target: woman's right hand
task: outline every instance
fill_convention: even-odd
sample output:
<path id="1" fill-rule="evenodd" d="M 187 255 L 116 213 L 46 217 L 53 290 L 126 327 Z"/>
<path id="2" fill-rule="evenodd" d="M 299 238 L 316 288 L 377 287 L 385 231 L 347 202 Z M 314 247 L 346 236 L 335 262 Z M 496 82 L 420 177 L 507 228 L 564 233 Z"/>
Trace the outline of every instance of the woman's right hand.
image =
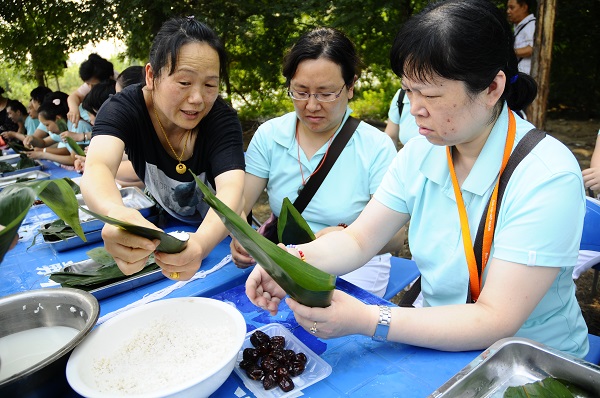
<path id="1" fill-rule="evenodd" d="M 243 269 L 247 268 L 256 264 L 256 262 L 251 255 L 247 253 L 247 252 L 236 239 L 232 237 L 232 240 L 230 244 L 232 259 L 234 263 L 239 268 Z"/>
<path id="2" fill-rule="evenodd" d="M 126 275 L 131 275 L 143 269 L 150 254 L 155 251 L 160 242 L 159 240 L 150 240 L 130 233 L 118 227 L 106 223 L 102 231 L 102 237 L 104 241 L 105 248 L 113 257 L 120 270 Z M 137 210 L 122 206 L 117 206 L 110 210 L 107 216 L 133 224 L 159 230 L 156 226 L 145 219 Z"/>
<path id="3" fill-rule="evenodd" d="M 80 119 L 80 115 L 78 107 L 73 108 L 69 107 L 69 111 L 67 114 L 67 116 L 68 120 L 72 122 L 75 128 L 77 127 L 78 122 Z"/>
<path id="4" fill-rule="evenodd" d="M 22 145 L 26 148 L 32 149 L 33 148 L 33 144 L 34 136 L 31 136 L 29 135 L 25 137 L 22 143 L 24 144 Z"/>

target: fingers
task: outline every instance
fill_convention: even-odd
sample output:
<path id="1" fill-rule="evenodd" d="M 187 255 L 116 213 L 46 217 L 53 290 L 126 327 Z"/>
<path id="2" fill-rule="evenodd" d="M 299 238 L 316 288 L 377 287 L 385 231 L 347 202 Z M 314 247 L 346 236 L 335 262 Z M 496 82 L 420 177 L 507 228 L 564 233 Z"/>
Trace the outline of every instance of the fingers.
<path id="1" fill-rule="evenodd" d="M 233 261 L 235 265 L 239 268 L 243 269 L 247 268 L 256 264 L 255 260 L 246 252 L 236 239 L 232 239 L 230 246 Z"/>

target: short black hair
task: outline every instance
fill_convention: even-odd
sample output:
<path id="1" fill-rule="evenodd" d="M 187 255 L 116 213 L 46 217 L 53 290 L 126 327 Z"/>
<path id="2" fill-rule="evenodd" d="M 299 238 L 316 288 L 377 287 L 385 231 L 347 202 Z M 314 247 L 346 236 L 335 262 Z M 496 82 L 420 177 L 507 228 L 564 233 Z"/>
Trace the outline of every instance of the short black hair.
<path id="1" fill-rule="evenodd" d="M 117 78 L 117 82 L 124 88 L 132 84 L 143 83 L 145 79 L 145 68 L 142 66 L 130 66 L 124 70 L 119 74 Z"/>
<path id="2" fill-rule="evenodd" d="M 161 76 L 163 68 L 170 66 L 168 74 L 171 75 L 176 71 L 178 55 L 182 47 L 186 44 L 196 42 L 206 43 L 218 53 L 220 68 L 220 78 L 224 80 L 227 75 L 227 64 L 225 48 L 216 33 L 207 25 L 190 16 L 191 17 L 178 17 L 170 19 L 163 24 L 154 39 L 150 49 L 149 62 L 153 69 L 155 79 Z"/>
<path id="3" fill-rule="evenodd" d="M 464 82 L 469 93 L 475 94 L 485 90 L 491 83 L 499 71 L 503 71 L 507 78 L 507 83 L 499 102 L 497 113 L 501 110 L 501 104 L 505 99 L 511 109 L 520 110 L 532 102 L 537 94 L 537 85 L 531 76 L 518 71 L 518 62 L 515 54 L 513 33 L 504 14 L 490 0 L 449 0 L 435 3 L 409 19 L 402 27 L 396 37 L 390 53 L 392 70 L 400 77 L 406 76 L 419 81 L 426 81 L 436 76 Z"/>
<path id="4" fill-rule="evenodd" d="M 27 113 L 27 109 L 20 101 L 12 99 L 8 101 L 6 107 L 10 107 L 14 112 L 19 111 L 20 111 L 22 115 L 26 115 Z"/>
<path id="5" fill-rule="evenodd" d="M 67 102 L 68 94 L 60 91 L 56 91 L 49 94 L 45 97 L 44 102 L 40 106 L 38 110 L 38 115 L 42 114 L 46 120 L 56 121 L 57 116 L 61 116 L 65 121 L 67 120 L 68 106 Z"/>
<path id="6" fill-rule="evenodd" d="M 40 104 L 42 104 L 44 101 L 45 96 L 53 92 L 52 91 L 51 89 L 45 86 L 39 86 L 35 88 L 30 92 L 30 98 Z"/>
<path id="7" fill-rule="evenodd" d="M 115 94 L 115 88 L 116 82 L 113 80 L 109 80 L 100 83 L 94 86 L 91 90 L 84 98 L 82 102 L 82 108 L 95 116 L 102 105 L 110 96 Z"/>
<path id="8" fill-rule="evenodd" d="M 95 53 L 93 53 L 88 56 L 88 59 L 81 64 L 79 69 L 79 73 L 80 77 L 84 82 L 94 78 L 98 79 L 100 81 L 104 81 L 110 79 L 114 76 L 114 68 L 112 63 Z"/>
<path id="9" fill-rule="evenodd" d="M 289 87 L 291 80 L 295 74 L 299 64 L 303 61 L 309 59 L 315 60 L 320 58 L 324 58 L 333 62 L 340 66 L 342 71 L 342 76 L 347 87 L 351 87 L 356 76 L 360 74 L 360 70 L 362 66 L 362 62 L 352 41 L 343 33 L 339 30 L 327 27 L 320 27 L 304 33 L 292 47 L 284 57 L 282 70 L 283 74 L 286 79 L 286 86 Z"/>

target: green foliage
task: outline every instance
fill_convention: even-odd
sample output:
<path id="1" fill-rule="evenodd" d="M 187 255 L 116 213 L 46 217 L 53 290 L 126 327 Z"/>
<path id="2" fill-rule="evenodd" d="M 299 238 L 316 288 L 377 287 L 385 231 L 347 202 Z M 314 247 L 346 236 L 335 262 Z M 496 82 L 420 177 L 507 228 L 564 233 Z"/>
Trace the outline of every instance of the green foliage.
<path id="1" fill-rule="evenodd" d="M 240 111 L 241 116 L 264 120 L 291 110 L 291 104 L 283 98 L 281 64 L 283 54 L 302 32 L 317 26 L 331 26 L 344 31 L 356 44 L 365 66 L 352 107 L 360 117 L 385 118 L 386 109 L 399 83 L 396 77 L 390 76 L 389 50 L 399 28 L 409 16 L 423 9 L 430 2 L 426 0 L 338 0 L 334 1 L 298 0 L 236 0 L 224 2 L 220 0 L 153 0 L 132 0 L 117 2 L 110 0 L 7 0 L 0 9 L 0 69 L 0 83 L 7 91 L 7 96 L 28 103 L 30 91 L 39 83 L 41 72 L 43 83 L 54 89 L 70 93 L 81 84 L 78 74 L 79 64 L 64 68 L 68 53 L 82 48 L 84 44 L 107 38 L 119 38 L 126 44 L 126 52 L 111 60 L 119 72 L 131 64 L 147 63 L 151 41 L 164 21 L 173 16 L 193 16 L 209 25 L 221 36 L 228 53 L 229 76 L 223 78 L 223 93 Z M 557 6 L 549 104 L 555 110 L 576 109 L 581 116 L 592 117 L 600 115 L 600 61 L 600 47 L 596 45 L 600 39 L 600 1 L 588 2 L 559 2 Z M 493 0 L 504 11 L 506 0 Z"/>

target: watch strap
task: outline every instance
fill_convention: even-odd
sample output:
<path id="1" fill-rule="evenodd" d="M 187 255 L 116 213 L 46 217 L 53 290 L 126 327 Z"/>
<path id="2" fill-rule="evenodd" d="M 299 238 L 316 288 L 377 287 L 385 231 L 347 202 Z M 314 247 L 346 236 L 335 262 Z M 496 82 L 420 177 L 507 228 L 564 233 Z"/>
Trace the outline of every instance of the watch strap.
<path id="1" fill-rule="evenodd" d="M 375 341 L 383 342 L 387 341 L 387 337 L 389 332 L 389 327 L 391 323 L 391 317 L 392 315 L 390 306 L 379 305 L 379 318 L 374 335 L 371 337 Z"/>

